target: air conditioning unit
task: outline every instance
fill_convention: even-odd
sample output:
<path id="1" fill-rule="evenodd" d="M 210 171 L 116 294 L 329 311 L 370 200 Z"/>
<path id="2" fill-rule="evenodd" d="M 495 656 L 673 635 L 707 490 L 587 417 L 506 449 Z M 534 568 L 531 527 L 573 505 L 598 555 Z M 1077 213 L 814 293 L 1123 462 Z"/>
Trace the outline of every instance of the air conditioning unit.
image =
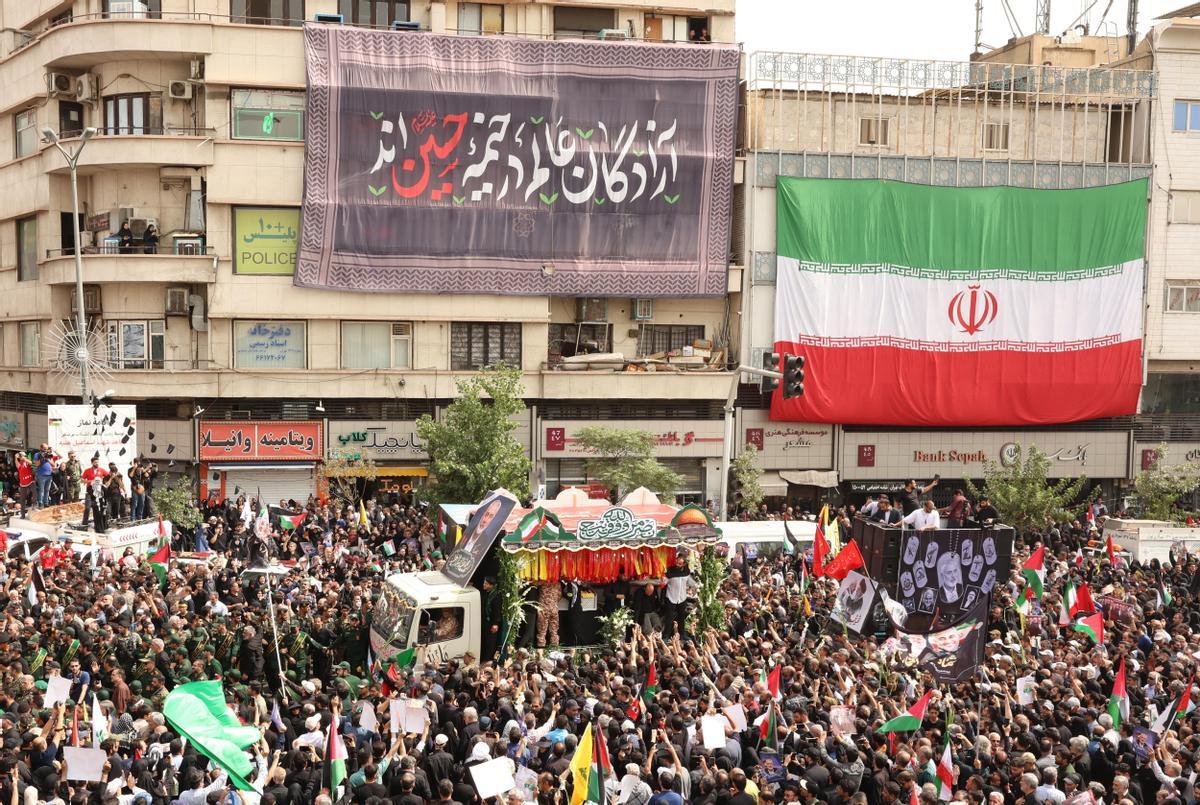
<path id="1" fill-rule="evenodd" d="M 608 300 L 604 298 L 576 298 L 576 322 L 606 322 L 608 318 L 607 308 Z"/>
<path id="2" fill-rule="evenodd" d="M 319 23 L 334 24 L 341 24 L 345 21 L 343 15 L 338 13 L 316 13 L 314 16 L 314 21 Z"/>
<path id="3" fill-rule="evenodd" d="M 46 74 L 46 84 L 49 97 L 58 97 L 74 95 L 76 85 L 74 77 L 68 74 L 51 72 Z"/>
<path id="4" fill-rule="evenodd" d="M 99 84 L 97 76 L 90 74 L 85 74 L 77 78 L 75 85 L 75 97 L 77 101 L 84 102 L 92 101 L 97 99 L 99 90 Z"/>
<path id="5" fill-rule="evenodd" d="M 632 300 L 631 307 L 631 319 L 634 321 L 650 321 L 653 317 L 653 299 L 647 298 L 638 298 Z"/>
<path id="6" fill-rule="evenodd" d="M 176 235 L 173 239 L 173 253 L 176 255 L 201 256 L 205 254 L 205 239 L 203 235 Z"/>
<path id="7" fill-rule="evenodd" d="M 411 31 L 418 31 L 422 30 L 419 22 L 415 21 L 394 20 L 391 24 L 391 28 L 394 30 Z"/>
<path id="8" fill-rule="evenodd" d="M 147 229 L 150 225 L 154 225 L 157 229 L 158 223 L 156 218 L 142 217 L 133 217 L 129 219 L 130 228 L 135 239 L 140 239 L 144 236 Z"/>
<path id="9" fill-rule="evenodd" d="M 191 59 L 189 66 L 189 78 L 193 80 L 203 80 L 205 73 L 205 61 L 201 58 Z"/>
<path id="10" fill-rule="evenodd" d="M 165 313 L 168 315 L 187 315 L 189 311 L 188 301 L 189 289 L 185 287 L 171 287 L 166 289 L 165 306 Z"/>
<path id="11" fill-rule="evenodd" d="M 193 87 L 190 82 L 182 80 L 171 80 L 168 86 L 168 94 L 170 98 L 178 100 L 190 100 L 193 96 Z"/>
<path id="12" fill-rule="evenodd" d="M 85 314 L 89 317 L 96 317 L 100 315 L 102 310 L 101 298 L 101 288 L 97 285 L 85 285 L 83 291 Z M 71 300 L 71 312 L 74 316 L 77 312 L 76 296 L 73 292 L 70 296 Z"/>

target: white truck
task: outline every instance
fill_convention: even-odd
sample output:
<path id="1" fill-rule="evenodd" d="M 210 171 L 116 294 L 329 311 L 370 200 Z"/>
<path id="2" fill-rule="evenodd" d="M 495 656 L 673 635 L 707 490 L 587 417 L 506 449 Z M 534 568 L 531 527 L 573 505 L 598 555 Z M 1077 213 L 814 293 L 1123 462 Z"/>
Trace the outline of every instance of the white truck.
<path id="1" fill-rule="evenodd" d="M 1129 554 L 1133 559 L 1143 563 L 1155 559 L 1164 564 L 1170 564 L 1171 547 L 1179 543 L 1188 554 L 1200 551 L 1200 529 L 1177 526 L 1169 522 L 1153 520 L 1122 520 L 1109 517 L 1104 524 L 1103 539 L 1111 537 L 1116 548 Z"/>
<path id="2" fill-rule="evenodd" d="M 396 573 L 387 577 L 371 623 L 370 638 L 373 655 L 378 658 L 389 658 L 411 646 L 420 645 L 425 647 L 425 661 L 431 663 L 460 658 L 469 652 L 478 659 L 480 653 L 482 617 L 480 591 L 472 587 L 462 587 L 438 571 L 415 573 Z"/>

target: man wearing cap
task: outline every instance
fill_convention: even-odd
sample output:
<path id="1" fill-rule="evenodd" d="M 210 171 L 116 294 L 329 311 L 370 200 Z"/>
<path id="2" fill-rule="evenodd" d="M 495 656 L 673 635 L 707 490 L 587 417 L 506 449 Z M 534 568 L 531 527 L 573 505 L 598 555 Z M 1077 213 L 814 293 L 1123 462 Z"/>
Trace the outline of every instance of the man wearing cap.
<path id="1" fill-rule="evenodd" d="M 430 781 L 435 784 L 443 780 L 450 780 L 454 765 L 454 758 L 448 750 L 449 740 L 448 736 L 442 732 L 435 736 L 434 743 L 434 750 L 423 759 L 423 764 Z"/>

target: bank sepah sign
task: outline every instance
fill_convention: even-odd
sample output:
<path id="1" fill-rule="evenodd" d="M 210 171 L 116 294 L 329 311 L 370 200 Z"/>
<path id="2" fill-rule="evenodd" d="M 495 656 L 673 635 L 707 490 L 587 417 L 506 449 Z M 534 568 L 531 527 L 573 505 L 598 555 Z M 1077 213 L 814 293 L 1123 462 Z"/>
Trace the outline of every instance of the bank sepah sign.
<path id="1" fill-rule="evenodd" d="M 233 247 L 234 273 L 250 275 L 278 275 L 293 276 L 296 267 L 300 218 L 300 210 L 295 208 L 252 207 L 235 207 L 233 211 L 234 226 Z"/>
<path id="2" fill-rule="evenodd" d="M 415 421 L 354 421 L 330 420 L 328 426 L 327 451 L 330 457 L 362 458 L 382 462 L 425 460 L 429 458 L 426 444 L 418 437 Z"/>
<path id="3" fill-rule="evenodd" d="M 1126 431 L 1064 431 L 977 431 L 845 432 L 841 440 L 841 466 L 846 480 L 864 479 L 929 478 L 936 474 L 949 478 L 980 478 L 989 461 L 1004 467 L 1013 466 L 1025 450 L 1034 445 L 1050 459 L 1050 477 L 1126 478 L 1129 470 L 1130 434 Z M 872 455 L 872 461 L 866 463 L 860 459 L 865 454 Z"/>

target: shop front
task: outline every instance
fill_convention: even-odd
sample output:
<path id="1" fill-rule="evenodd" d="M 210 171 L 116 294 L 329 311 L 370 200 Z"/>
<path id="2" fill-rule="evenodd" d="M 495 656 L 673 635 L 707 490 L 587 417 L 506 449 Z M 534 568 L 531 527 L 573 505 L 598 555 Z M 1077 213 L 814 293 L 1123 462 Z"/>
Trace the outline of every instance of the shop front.
<path id="1" fill-rule="evenodd" d="M 1139 472 L 1150 470 L 1157 466 L 1165 468 L 1175 467 L 1185 464 L 1200 464 L 1200 441 L 1177 441 L 1161 442 L 1137 441 L 1134 445 L 1134 478 Z M 1200 507 L 1200 487 L 1187 495 L 1184 501 L 1189 509 L 1194 510 Z M 1157 452 L 1165 447 L 1161 457 Z"/>
<path id="2" fill-rule="evenodd" d="M 989 462 L 1009 467 L 1018 460 L 1024 447 L 1035 446 L 1048 457 L 1050 464 L 1049 476 L 1053 479 L 1088 477 L 1106 496 L 1114 494 L 1119 484 L 1129 476 L 1131 434 L 1127 431 L 843 431 L 840 439 L 839 458 L 843 494 L 848 503 L 859 505 L 877 494 L 895 494 L 909 478 L 923 486 L 939 476 L 941 480 L 929 495 L 940 506 L 947 505 L 956 487 L 962 486 L 965 479 L 980 482 Z"/>
<path id="3" fill-rule="evenodd" d="M 260 496 L 267 505 L 276 505 L 281 501 L 294 500 L 302 504 L 316 491 L 315 467 L 324 457 L 324 424 L 318 420 L 303 421 L 201 421 L 199 425 L 198 444 L 202 496 L 222 499 L 241 495 Z"/>
<path id="4" fill-rule="evenodd" d="M 835 461 L 834 425 L 769 421 L 769 411 L 757 409 L 739 409 L 737 413 L 738 454 L 751 445 L 757 449 L 757 465 L 763 473 L 760 481 L 770 507 L 777 508 L 781 505 L 792 505 L 814 513 L 818 511 L 829 490 L 839 485 Z"/>
<path id="5" fill-rule="evenodd" d="M 185 479 L 191 481 L 195 452 L 193 432 L 194 422 L 191 418 L 184 420 L 146 419 L 139 418 L 137 434 L 137 456 L 143 460 L 153 462 L 157 469 L 156 487 Z"/>
<path id="6" fill-rule="evenodd" d="M 363 479 L 361 494 L 387 504 L 410 501 L 415 490 L 422 486 L 429 473 L 428 466 L 429 456 L 426 445 L 417 434 L 416 422 L 412 420 L 329 420 L 327 424 L 326 454 L 328 458 L 363 459 L 374 463 L 374 479 Z M 344 475 L 362 474 L 360 467 L 345 467 Z"/>
<path id="7" fill-rule="evenodd" d="M 542 420 L 540 424 L 541 442 L 540 458 L 544 474 L 547 497 L 553 497 L 565 487 L 581 487 L 593 498 L 608 498 L 618 490 L 608 490 L 589 470 L 588 458 L 592 456 L 579 440 L 579 432 L 587 426 L 599 426 L 652 433 L 655 439 L 654 457 L 681 476 L 682 481 L 675 495 L 676 502 L 703 504 L 719 494 L 720 469 L 723 438 L 723 422 L 714 420 L 682 420 L 667 422 L 660 420 Z"/>

